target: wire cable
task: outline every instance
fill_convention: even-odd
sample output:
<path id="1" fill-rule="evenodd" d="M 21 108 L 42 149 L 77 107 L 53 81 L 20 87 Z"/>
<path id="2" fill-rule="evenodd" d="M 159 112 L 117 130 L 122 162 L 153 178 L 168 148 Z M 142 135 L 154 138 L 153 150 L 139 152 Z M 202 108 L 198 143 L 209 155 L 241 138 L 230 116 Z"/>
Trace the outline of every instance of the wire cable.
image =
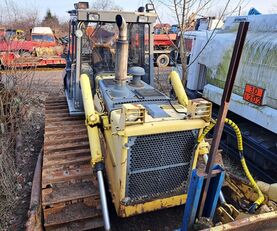
<path id="1" fill-rule="evenodd" d="M 186 112 L 182 112 L 177 110 L 173 104 L 172 103 L 170 98 L 168 101 L 170 105 L 174 110 L 176 112 L 180 114 L 188 114 Z"/>

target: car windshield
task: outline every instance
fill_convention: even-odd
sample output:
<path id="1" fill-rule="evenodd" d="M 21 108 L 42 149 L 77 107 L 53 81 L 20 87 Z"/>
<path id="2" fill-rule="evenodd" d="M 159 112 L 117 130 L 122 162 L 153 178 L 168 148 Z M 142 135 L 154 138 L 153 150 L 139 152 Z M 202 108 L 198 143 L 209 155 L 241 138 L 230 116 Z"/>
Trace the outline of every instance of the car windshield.
<path id="1" fill-rule="evenodd" d="M 54 37 L 53 37 L 50 35 L 32 35 L 32 41 L 39 42 L 53 42 L 55 41 Z"/>

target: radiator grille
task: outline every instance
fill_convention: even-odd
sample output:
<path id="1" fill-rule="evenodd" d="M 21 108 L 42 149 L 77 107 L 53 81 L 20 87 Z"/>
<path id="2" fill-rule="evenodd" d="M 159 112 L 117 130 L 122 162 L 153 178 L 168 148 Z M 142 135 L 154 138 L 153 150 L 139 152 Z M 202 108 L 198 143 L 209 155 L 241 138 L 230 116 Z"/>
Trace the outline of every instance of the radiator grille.
<path id="1" fill-rule="evenodd" d="M 196 129 L 192 131 L 184 131 L 134 137 L 129 137 L 129 146 L 130 146 L 128 158 L 127 180 L 126 191 L 126 197 L 130 203 L 135 203 L 141 201 L 149 200 L 181 194 L 185 192 L 192 160 L 192 151 L 197 135 Z"/>

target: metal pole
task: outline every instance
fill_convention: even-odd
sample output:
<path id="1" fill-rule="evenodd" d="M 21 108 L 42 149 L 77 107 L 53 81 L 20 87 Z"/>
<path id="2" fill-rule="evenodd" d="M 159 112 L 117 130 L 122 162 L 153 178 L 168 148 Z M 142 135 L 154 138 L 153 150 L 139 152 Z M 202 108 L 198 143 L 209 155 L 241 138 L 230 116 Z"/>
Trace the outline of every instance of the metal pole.
<path id="1" fill-rule="evenodd" d="M 202 197 L 198 215 L 198 218 L 202 216 L 205 203 L 207 196 L 208 191 L 210 182 L 212 175 L 212 170 L 216 154 L 219 147 L 220 142 L 224 126 L 225 120 L 228 110 L 230 99 L 237 72 L 246 36 L 248 30 L 249 22 L 240 22 L 232 56 L 225 84 L 224 91 L 222 96 L 221 105 L 217 121 L 215 127 L 213 138 L 207 165 L 206 166 L 205 172 L 207 176 Z"/>
<path id="2" fill-rule="evenodd" d="M 146 82 L 152 86 L 154 86 L 154 33 L 153 24 L 148 24 L 149 26 L 149 58 L 148 56 L 149 62 L 149 69 L 145 69 L 149 71 L 148 72 Z"/>
<path id="3" fill-rule="evenodd" d="M 30 204 L 30 205 L 28 213 L 29 214 L 28 219 L 26 225 L 26 231 L 41 230 L 43 230 L 41 220 L 41 184 L 42 178 L 41 180 L 42 170 L 42 162 L 43 148 L 42 148 L 39 154 L 35 169 L 32 185 Z"/>
<path id="4" fill-rule="evenodd" d="M 73 97 L 74 107 L 76 108 L 80 108 L 80 100 L 81 96 L 80 91 L 80 87 L 79 89 L 80 84 L 79 80 L 81 73 L 81 63 L 82 41 L 82 36 L 76 36 L 77 39 L 76 44 L 76 75 L 72 75 L 74 76 L 73 81 L 73 88 L 74 86 Z M 77 30 L 80 30 L 79 26 L 78 28 L 77 26 Z"/>
<path id="5" fill-rule="evenodd" d="M 117 40 L 116 43 L 116 50 L 115 71 L 115 80 L 118 85 L 123 86 L 125 87 L 127 79 L 128 59 L 128 49 L 127 28 L 127 24 L 125 20 L 121 15 L 117 15 L 116 18 L 116 23 L 118 27 L 119 31 L 119 35 Z"/>
<path id="6" fill-rule="evenodd" d="M 102 211 L 103 215 L 104 222 L 104 226 L 105 230 L 110 230 L 110 225 L 109 214 L 107 204 L 106 195 L 105 191 L 103 175 L 101 170 L 97 171 L 97 174 L 99 186 L 100 195 Z"/>

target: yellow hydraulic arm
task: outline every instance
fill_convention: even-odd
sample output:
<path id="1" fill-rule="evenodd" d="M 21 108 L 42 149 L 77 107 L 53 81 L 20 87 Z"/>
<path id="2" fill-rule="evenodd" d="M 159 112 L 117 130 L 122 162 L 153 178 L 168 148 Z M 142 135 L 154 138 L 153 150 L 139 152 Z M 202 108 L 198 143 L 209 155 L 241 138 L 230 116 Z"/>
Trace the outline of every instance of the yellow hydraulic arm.
<path id="1" fill-rule="evenodd" d="M 99 186 L 100 196 L 105 230 L 110 230 L 110 224 L 109 215 L 106 196 L 103 176 L 102 172 L 104 167 L 100 141 L 98 128 L 97 125 L 100 124 L 100 117 L 96 112 L 94 108 L 94 104 L 90 85 L 90 81 L 88 75 L 82 74 L 80 78 L 81 88 L 83 100 L 86 122 L 88 133 L 89 142 L 91 154 L 91 163 L 93 167 L 97 173 L 97 177 Z"/>
<path id="2" fill-rule="evenodd" d="M 98 114 L 96 112 L 94 108 L 94 104 L 91 90 L 89 77 L 85 74 L 82 74 L 80 80 L 82 93 L 84 108 L 86 120 L 86 124 L 88 133 L 89 142 L 91 153 L 91 163 L 93 167 L 94 167 L 96 163 L 102 162 L 103 158 L 102 155 L 98 129 L 97 124 L 101 123 L 100 122 L 100 118 Z"/>

